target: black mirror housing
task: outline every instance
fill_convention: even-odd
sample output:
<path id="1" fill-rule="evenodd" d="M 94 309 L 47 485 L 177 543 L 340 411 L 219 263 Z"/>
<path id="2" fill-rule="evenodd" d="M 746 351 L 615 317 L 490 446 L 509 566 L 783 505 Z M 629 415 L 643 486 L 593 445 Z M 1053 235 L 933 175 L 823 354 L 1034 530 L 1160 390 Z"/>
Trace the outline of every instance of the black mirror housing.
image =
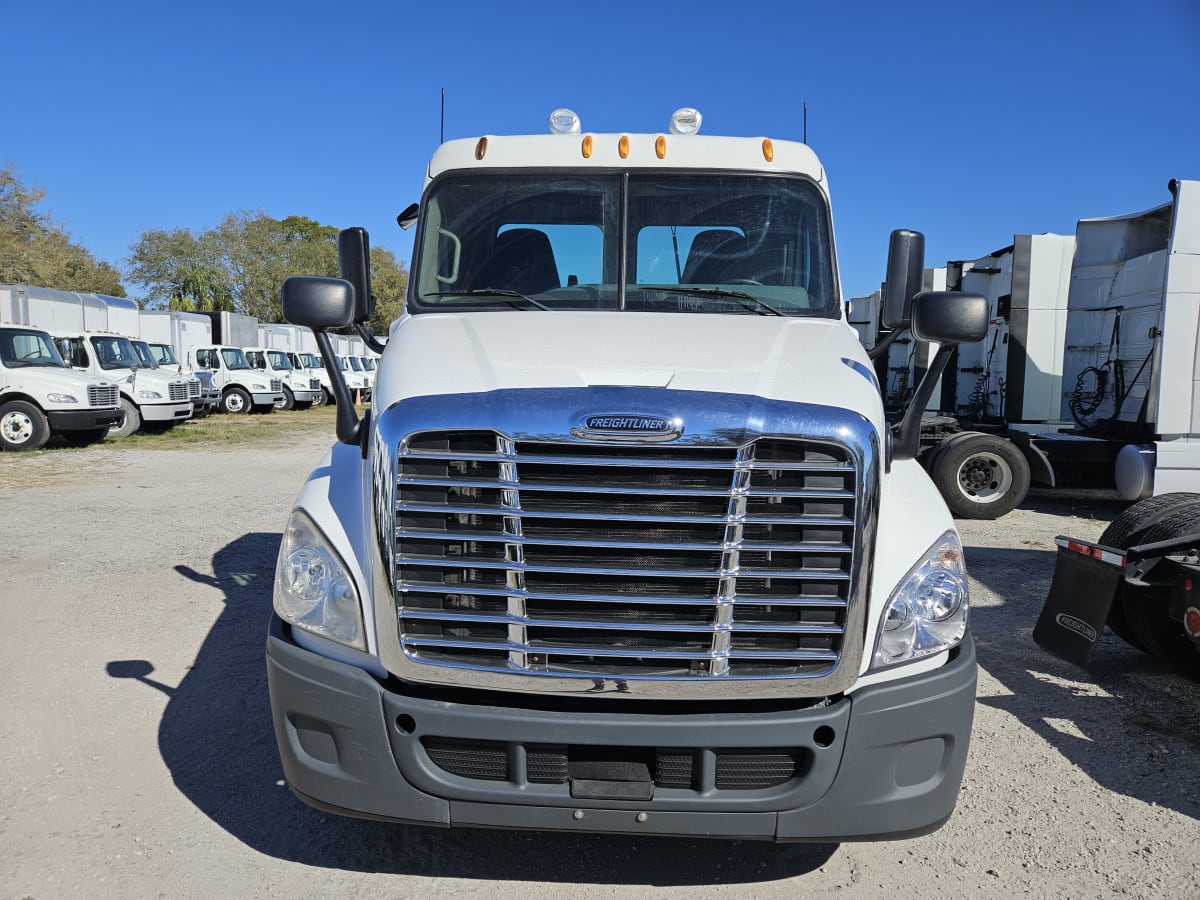
<path id="1" fill-rule="evenodd" d="M 881 316 L 881 324 L 885 330 L 896 331 L 907 328 L 911 319 L 911 307 L 913 299 L 922 289 L 924 272 L 924 234 L 902 228 L 892 232 L 889 245 L 886 279 L 883 289 Z"/>
<path id="2" fill-rule="evenodd" d="M 356 324 L 368 322 L 374 311 L 374 299 L 371 293 L 370 278 L 369 239 L 367 231 L 360 227 L 352 227 L 339 232 L 338 243 L 339 276 L 353 286 L 356 299 L 352 322 Z"/>
<path id="3" fill-rule="evenodd" d="M 356 304 L 355 289 L 351 283 L 342 279 L 313 276 L 290 276 L 284 280 L 282 288 L 282 314 L 286 322 L 311 328 L 314 332 L 348 326 L 354 321 Z"/>
<path id="4" fill-rule="evenodd" d="M 990 322 L 990 311 L 987 299 L 981 295 L 961 292 L 942 291 L 920 293 L 913 299 L 911 329 L 916 340 L 949 344 L 972 343 L 983 339 L 987 334 Z"/>

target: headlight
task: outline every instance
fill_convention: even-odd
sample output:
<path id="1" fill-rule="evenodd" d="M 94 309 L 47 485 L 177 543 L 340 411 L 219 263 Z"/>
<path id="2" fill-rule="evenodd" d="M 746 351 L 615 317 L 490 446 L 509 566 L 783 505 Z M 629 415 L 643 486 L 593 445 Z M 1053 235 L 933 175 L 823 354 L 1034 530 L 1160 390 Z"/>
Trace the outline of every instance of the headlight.
<path id="1" fill-rule="evenodd" d="M 58 393 L 50 393 L 46 395 L 47 401 L 52 403 L 69 404 L 79 403 L 76 397 L 68 394 Z"/>
<path id="2" fill-rule="evenodd" d="M 968 597 L 967 576 L 960 542 L 955 532 L 946 532 L 910 571 L 889 600 L 878 632 L 872 666 L 876 669 L 910 661 L 943 651 L 960 643 L 966 632 L 968 613 Z"/>
<path id="3" fill-rule="evenodd" d="M 274 589 L 274 609 L 283 620 L 294 626 L 358 649 L 366 649 L 361 605 L 352 581 L 334 550 L 304 512 L 296 510 L 292 514 L 285 532 L 278 559 Z"/>
<path id="4" fill-rule="evenodd" d="M 264 391 L 268 390 L 268 386 L 261 384 L 256 384 L 251 385 L 252 390 L 257 391 Z"/>
<path id="5" fill-rule="evenodd" d="M 149 390 L 139 390 L 138 393 L 139 398 L 147 400 L 157 400 L 162 399 L 162 394 L 158 392 Z"/>

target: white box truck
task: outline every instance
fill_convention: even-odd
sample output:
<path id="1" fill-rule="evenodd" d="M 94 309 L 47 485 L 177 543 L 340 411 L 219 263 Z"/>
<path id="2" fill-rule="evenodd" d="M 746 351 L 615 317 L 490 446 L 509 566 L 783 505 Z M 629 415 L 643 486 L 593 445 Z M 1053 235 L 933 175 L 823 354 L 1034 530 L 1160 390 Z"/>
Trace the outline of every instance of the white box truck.
<path id="1" fill-rule="evenodd" d="M 664 134 L 582 134 L 572 113 L 556 111 L 550 136 L 486 136 L 441 144 L 427 168 L 404 317 L 392 326 L 368 414 L 360 421 L 333 356 L 329 330 L 367 321 L 372 311 L 366 233 L 349 228 L 338 237 L 342 279 L 293 277 L 283 284 L 283 317 L 314 329 L 339 394 L 336 444 L 300 491 L 280 547 L 266 657 L 271 706 L 286 781 L 305 802 L 348 815 L 434 825 L 830 841 L 893 838 L 935 830 L 954 810 L 971 731 L 976 675 L 962 548 L 952 518 L 917 457 L 920 415 L 953 343 L 983 337 L 988 315 L 983 297 L 921 290 L 923 239 L 913 231 L 893 234 L 885 317 L 894 327 L 910 317 L 917 338 L 944 344 L 903 421 L 889 427 L 869 359 L 845 317 L 837 273 L 826 171 L 808 146 L 781 140 L 697 136 L 698 113 L 685 110 Z"/>
<path id="2" fill-rule="evenodd" d="M 318 406 L 328 402 L 329 392 L 326 386 L 328 376 L 319 358 L 315 353 L 315 340 L 310 329 L 285 323 L 259 324 L 259 342 L 261 347 L 283 351 L 296 374 L 307 381 L 309 387 L 315 394 L 311 404 Z M 313 347 L 312 352 L 305 348 Z"/>
<path id="3" fill-rule="evenodd" d="M 145 368 L 125 334 L 110 330 L 108 299 L 94 294 L 62 291 L 24 285 L 6 285 L 1 297 L 0 317 L 43 329 L 51 335 L 61 356 L 70 366 L 91 376 L 116 383 L 120 391 L 119 403 L 124 414 L 123 422 L 109 431 L 112 437 L 124 437 L 144 428 L 148 430 L 166 430 L 191 417 L 193 409 L 189 379 L 158 370 Z M 136 314 L 136 303 L 126 301 Z"/>
<path id="4" fill-rule="evenodd" d="M 7 321 L 7 315 L 0 313 L 0 450 L 33 450 L 42 448 L 51 437 L 58 435 L 74 445 L 92 444 L 103 440 L 111 428 L 120 426 L 124 416 L 119 404 L 120 391 L 114 382 L 95 378 L 72 370 L 62 358 L 47 332 Z M 0 295 L 12 287 L 1 285 Z"/>

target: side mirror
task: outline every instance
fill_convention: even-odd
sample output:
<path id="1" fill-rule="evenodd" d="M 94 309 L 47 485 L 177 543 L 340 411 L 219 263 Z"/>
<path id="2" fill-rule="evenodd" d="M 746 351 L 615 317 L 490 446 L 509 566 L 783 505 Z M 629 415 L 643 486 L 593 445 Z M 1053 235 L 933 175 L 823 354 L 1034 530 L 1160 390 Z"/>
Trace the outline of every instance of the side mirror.
<path id="1" fill-rule="evenodd" d="M 290 276 L 284 280 L 282 288 L 282 312 L 285 322 L 309 327 L 315 332 L 347 326 L 355 319 L 355 287 L 347 280 L 314 276 Z"/>
<path id="2" fill-rule="evenodd" d="M 881 318 L 882 327 L 887 330 L 898 331 L 907 328 L 911 319 L 911 307 L 913 299 L 922 289 L 924 270 L 924 237 L 922 233 L 904 229 L 897 229 L 891 234 L 887 264 L 886 282 L 883 287 Z"/>
<path id="3" fill-rule="evenodd" d="M 918 294 L 913 300 L 911 328 L 916 340 L 950 344 L 969 343 L 981 340 L 987 335 L 990 322 L 990 312 L 987 298 L 977 294 L 946 291 L 936 292 L 931 291 Z"/>
<path id="4" fill-rule="evenodd" d="M 339 276 L 353 286 L 355 293 L 355 302 L 352 323 L 367 323 L 374 311 L 374 299 L 371 293 L 370 279 L 369 241 L 367 231 L 360 227 L 353 227 L 339 231 L 338 242 Z"/>

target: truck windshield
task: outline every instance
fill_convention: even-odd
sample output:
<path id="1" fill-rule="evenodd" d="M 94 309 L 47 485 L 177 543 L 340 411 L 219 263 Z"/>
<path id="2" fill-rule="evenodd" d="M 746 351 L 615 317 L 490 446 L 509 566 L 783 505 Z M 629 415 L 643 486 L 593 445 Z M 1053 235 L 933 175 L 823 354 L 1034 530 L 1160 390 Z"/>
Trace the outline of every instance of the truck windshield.
<path id="1" fill-rule="evenodd" d="M 160 366 L 179 365 L 179 362 L 172 349 L 169 345 L 161 344 L 149 344 L 148 346 L 153 357 Z"/>
<path id="2" fill-rule="evenodd" d="M 230 370 L 242 370 L 251 368 L 242 350 L 234 348 L 221 348 L 220 354 L 226 368 Z"/>
<path id="3" fill-rule="evenodd" d="M 366 371 L 375 371 L 376 367 L 375 359 L 371 358 L 361 358 L 362 364 Z"/>
<path id="4" fill-rule="evenodd" d="M 304 368 L 309 369 L 317 369 L 322 368 L 322 363 L 319 358 L 312 354 L 307 353 L 299 354 L 300 365 Z"/>
<path id="5" fill-rule="evenodd" d="M 347 358 L 351 367 L 355 371 L 362 371 L 362 367 L 357 357 L 351 357 Z"/>
<path id="6" fill-rule="evenodd" d="M 46 333 L 17 329 L 8 329 L 0 328 L 0 362 L 7 368 L 36 367 L 52 367 L 63 368 L 68 366 Z"/>
<path id="7" fill-rule="evenodd" d="M 277 371 L 290 371 L 292 367 L 285 353 L 281 351 L 269 351 L 266 354 L 270 368 Z"/>
<path id="8" fill-rule="evenodd" d="M 414 273 L 413 313 L 483 309 L 546 310 L 620 310 L 837 317 L 840 313 L 827 206 L 817 187 L 805 178 L 748 174 L 668 172 L 566 174 L 559 172 L 454 174 L 441 179 L 430 188 L 425 201 Z"/>
<path id="9" fill-rule="evenodd" d="M 140 341 L 132 341 L 131 343 L 140 362 L 143 367 L 153 369 L 158 367 L 158 364 L 146 342 Z"/>
<path id="10" fill-rule="evenodd" d="M 138 356 L 128 338 L 113 336 L 92 336 L 90 340 L 96 355 L 99 366 L 106 370 L 140 367 L 144 365 Z"/>

